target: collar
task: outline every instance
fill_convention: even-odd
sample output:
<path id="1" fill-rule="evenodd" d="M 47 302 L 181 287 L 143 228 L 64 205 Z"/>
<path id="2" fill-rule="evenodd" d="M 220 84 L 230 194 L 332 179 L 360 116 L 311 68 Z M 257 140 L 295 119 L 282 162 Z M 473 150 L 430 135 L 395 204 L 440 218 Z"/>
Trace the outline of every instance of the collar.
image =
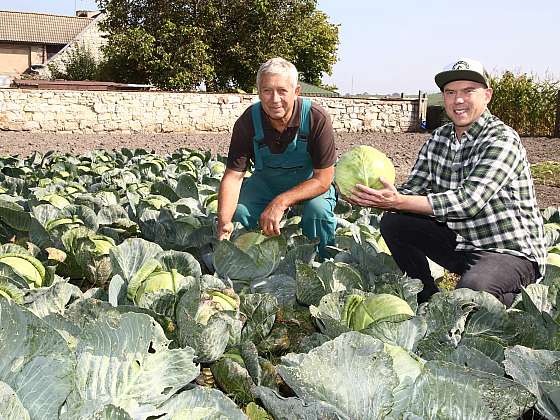
<path id="1" fill-rule="evenodd" d="M 491 119 L 492 115 L 488 109 L 486 108 L 479 118 L 474 122 L 471 125 L 468 130 L 464 132 L 468 140 L 474 140 L 480 135 L 484 128 Z"/>

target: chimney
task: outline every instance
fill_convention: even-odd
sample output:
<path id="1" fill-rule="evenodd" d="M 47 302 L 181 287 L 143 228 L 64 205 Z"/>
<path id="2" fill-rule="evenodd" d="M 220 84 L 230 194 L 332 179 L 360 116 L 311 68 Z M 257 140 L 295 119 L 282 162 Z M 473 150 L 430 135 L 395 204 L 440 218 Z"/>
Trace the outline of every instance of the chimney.
<path id="1" fill-rule="evenodd" d="M 76 17 L 94 18 L 101 13 L 100 11 L 96 10 L 77 10 L 76 13 Z"/>

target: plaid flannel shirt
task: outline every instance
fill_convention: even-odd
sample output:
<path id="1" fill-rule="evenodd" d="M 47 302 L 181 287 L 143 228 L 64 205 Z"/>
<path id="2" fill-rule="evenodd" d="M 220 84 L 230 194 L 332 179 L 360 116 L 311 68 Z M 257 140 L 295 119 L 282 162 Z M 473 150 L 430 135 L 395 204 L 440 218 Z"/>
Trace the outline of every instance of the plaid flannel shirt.
<path id="1" fill-rule="evenodd" d="M 398 189 L 402 194 L 427 196 L 437 220 L 443 222 L 457 234 L 457 250 L 488 250 L 525 257 L 538 263 L 540 274 L 544 277 L 547 252 L 542 218 L 536 202 L 532 178 L 525 150 L 517 133 L 486 110 L 457 141 L 453 124 L 447 124 L 435 130 L 430 138 L 421 149 L 417 160 L 407 181 Z"/>

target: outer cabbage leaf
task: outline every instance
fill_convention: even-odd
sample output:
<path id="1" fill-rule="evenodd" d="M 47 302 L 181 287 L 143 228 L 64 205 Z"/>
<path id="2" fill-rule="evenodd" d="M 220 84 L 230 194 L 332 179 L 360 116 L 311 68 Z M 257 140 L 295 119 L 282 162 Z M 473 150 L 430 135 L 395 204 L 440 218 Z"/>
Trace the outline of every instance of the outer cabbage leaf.
<path id="1" fill-rule="evenodd" d="M 111 262 L 113 266 L 113 273 L 120 275 L 128 283 L 134 275 L 147 261 L 155 257 L 164 250 L 157 244 L 138 238 L 125 239 L 120 245 L 110 249 Z"/>
<path id="2" fill-rule="evenodd" d="M 223 353 L 228 345 L 238 342 L 241 332 L 241 321 L 235 318 L 231 311 L 220 312 L 211 300 L 203 301 L 199 282 L 192 282 L 183 290 L 175 309 L 178 334 L 178 341 L 181 346 L 189 346 L 195 349 L 198 362 L 211 362 L 217 360 Z"/>
<path id="3" fill-rule="evenodd" d="M 192 420 L 244 420 L 248 417 L 237 407 L 235 403 L 228 398 L 221 392 L 215 389 L 198 387 L 182 392 L 174 396 L 159 407 L 160 411 L 165 412 L 165 416 L 159 417 L 163 420 L 187 419 Z"/>
<path id="4" fill-rule="evenodd" d="M 82 297 L 82 293 L 78 287 L 66 282 L 62 281 L 53 284 L 51 287 L 30 290 L 25 294 L 24 305 L 37 316 L 41 318 L 53 313 L 63 314 L 67 305 L 73 301 Z"/>
<path id="5" fill-rule="evenodd" d="M 356 332 L 348 332 L 312 350 L 307 354 L 289 354 L 282 358 L 282 363 L 277 370 L 289 387 L 306 403 L 323 402 L 332 406 L 351 419 L 374 418 L 381 418 L 388 415 L 394 402 L 393 391 L 398 384 L 398 378 L 392 367 L 392 358 L 384 352 L 383 343 L 372 337 Z"/>
<path id="6" fill-rule="evenodd" d="M 242 360 L 237 361 L 235 357 L 240 358 L 238 355 L 231 356 L 226 353 L 218 360 L 211 365 L 211 372 L 216 382 L 223 391 L 237 402 L 244 405 L 255 400 L 252 393 L 252 389 L 255 385 Z"/>
<path id="7" fill-rule="evenodd" d="M 523 387 L 511 380 L 484 372 L 441 361 L 430 361 L 425 364 L 423 373 L 417 378 L 407 409 L 408 415 L 412 414 L 420 418 L 482 419 L 517 419 L 534 404 L 534 397 Z"/>
<path id="8" fill-rule="evenodd" d="M 116 317 L 107 317 L 87 324 L 80 335 L 77 349 L 76 384 L 67 401 L 66 418 L 89 417 L 109 403 L 127 410 L 133 418 L 137 412 L 149 412 L 167 400 L 170 396 L 195 378 L 199 369 L 193 364 L 194 352 L 191 348 L 169 350 L 170 341 L 166 338 L 160 325 L 147 315 L 134 313 L 126 313 Z"/>
<path id="9" fill-rule="evenodd" d="M 94 414 L 93 420 L 133 420 L 131 416 L 123 409 L 112 404 L 108 404 L 99 411 Z"/>
<path id="10" fill-rule="evenodd" d="M 255 388 L 254 393 L 264 404 L 268 412 L 270 412 L 275 420 L 312 420 L 316 419 L 327 420 L 349 420 L 351 419 L 335 407 L 322 401 L 314 401 L 308 402 L 296 397 L 286 398 L 279 395 L 273 390 L 263 386 Z"/>
<path id="11" fill-rule="evenodd" d="M 311 264 L 316 254 L 315 248 L 315 244 L 304 244 L 300 245 L 295 245 L 289 248 L 284 258 L 279 265 L 274 274 L 286 274 L 291 277 L 295 279 L 296 273 L 296 263 L 297 261 L 308 264 Z"/>
<path id="12" fill-rule="evenodd" d="M 344 292 L 333 292 L 322 297 L 318 306 L 310 306 L 309 311 L 314 318 L 321 332 L 331 338 L 335 338 L 341 334 L 350 331 L 350 329 L 343 320 L 343 311 L 348 293 Z"/>
<path id="13" fill-rule="evenodd" d="M 286 240 L 281 236 L 269 237 L 260 242 L 248 247 L 246 252 L 239 248 L 233 243 L 229 241 L 220 241 L 216 247 L 213 257 L 213 264 L 217 273 L 230 279 L 251 280 L 262 277 L 266 277 L 273 273 L 279 265 L 286 252 Z"/>
<path id="14" fill-rule="evenodd" d="M 175 269 L 184 276 L 192 276 L 196 278 L 200 277 L 202 273 L 200 264 L 190 253 L 172 250 L 168 250 L 159 255 L 158 254 L 158 259 L 161 263 L 164 270 L 169 271 Z"/>
<path id="15" fill-rule="evenodd" d="M 9 420 L 30 420 L 29 412 L 25 408 L 15 392 L 7 383 L 0 381 L 0 412 L 2 415 L 2 419 Z"/>
<path id="16" fill-rule="evenodd" d="M 275 274 L 263 279 L 258 279 L 252 282 L 250 286 L 251 290 L 251 293 L 267 293 L 275 296 L 280 307 L 296 305 L 296 284 L 294 278 L 284 274 Z"/>
<path id="17" fill-rule="evenodd" d="M 558 402 L 558 394 L 560 391 L 560 352 L 556 351 L 542 350 L 535 350 L 521 346 L 516 346 L 506 349 L 504 364 L 506 371 L 514 380 L 527 388 L 538 399 L 537 408 L 543 415 L 550 419 L 557 419 L 560 413 Z"/>
<path id="18" fill-rule="evenodd" d="M 28 231 L 30 227 L 31 217 L 29 213 L 20 205 L 12 201 L 13 199 L 9 196 L 3 196 L 0 199 L 0 220 L 12 228 L 21 231 Z"/>
<path id="19" fill-rule="evenodd" d="M 378 322 L 369 326 L 360 332 L 376 338 L 388 344 L 397 345 L 411 351 L 415 351 L 417 342 L 423 338 L 426 333 L 427 327 L 425 319 L 417 316 L 401 322 L 392 322 L 386 321 L 382 322 Z"/>
<path id="20" fill-rule="evenodd" d="M 50 420 L 57 418 L 59 409 L 66 399 L 71 390 L 74 378 L 75 360 L 65 341 L 60 334 L 29 311 L 15 304 L 0 298 L 0 379 L 16 391 L 17 397 L 22 406 L 28 411 L 31 418 Z M 5 387 L 3 394 L 5 399 L 7 389 Z M 12 398 L 12 404 L 17 404 Z"/>
<path id="21" fill-rule="evenodd" d="M 246 318 L 241 334 L 242 340 L 249 340 L 257 343 L 267 336 L 270 332 L 274 324 L 276 317 L 276 313 L 279 309 L 277 300 L 273 295 L 267 294 L 250 294 L 241 296 L 241 302 L 240 311 Z"/>
<path id="22" fill-rule="evenodd" d="M 391 418 L 401 418 L 402 414 L 410 399 L 413 391 L 413 385 L 418 376 L 421 374 L 424 362 L 416 356 L 399 346 L 385 344 L 384 349 L 391 357 L 393 361 L 393 368 L 397 375 L 399 382 L 397 387 L 393 391 L 395 401 L 390 414 Z"/>
<path id="23" fill-rule="evenodd" d="M 476 308 L 476 304 L 472 302 L 466 302 L 460 299 L 456 299 L 452 292 L 440 292 L 435 294 L 423 309 L 423 311 L 418 310 L 418 315 L 423 316 L 427 323 L 427 333 L 425 338 L 418 343 L 418 349 L 422 358 L 424 353 L 429 351 L 433 348 L 442 345 L 447 345 L 455 348 L 461 340 L 469 314 Z"/>

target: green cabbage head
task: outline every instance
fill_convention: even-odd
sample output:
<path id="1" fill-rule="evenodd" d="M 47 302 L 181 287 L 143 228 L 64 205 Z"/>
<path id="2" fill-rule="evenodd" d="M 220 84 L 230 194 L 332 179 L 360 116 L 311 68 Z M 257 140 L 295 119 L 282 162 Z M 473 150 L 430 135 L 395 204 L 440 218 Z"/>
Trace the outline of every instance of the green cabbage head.
<path id="1" fill-rule="evenodd" d="M 165 271 L 155 271 L 148 275 L 137 290 L 136 297 L 138 299 L 140 299 L 144 293 L 151 292 L 155 292 L 159 290 L 164 289 L 171 291 L 175 293 L 177 290 L 177 281 L 182 279 L 184 277 L 174 269 L 172 269 L 171 272 Z"/>
<path id="2" fill-rule="evenodd" d="M 367 327 L 371 324 L 382 321 L 399 322 L 409 319 L 415 315 L 408 303 L 399 297 L 389 294 L 377 294 L 366 297 L 354 294 L 347 297 L 343 311 L 342 319 L 348 327 L 355 331 L 359 331 Z"/>
<path id="3" fill-rule="evenodd" d="M 549 252 L 547 258 L 547 264 L 552 265 L 559 267 L 560 267 L 560 254 L 551 252 Z"/>
<path id="4" fill-rule="evenodd" d="M 240 303 L 239 297 L 236 295 L 233 289 L 228 289 L 218 290 L 210 289 L 201 294 L 201 301 L 195 317 L 195 321 L 203 325 L 207 325 L 211 316 L 220 311 L 236 311 L 239 309 Z"/>
<path id="5" fill-rule="evenodd" d="M 26 280 L 30 287 L 38 287 L 42 286 L 46 274 L 46 270 L 40 261 L 32 256 L 24 254 L 14 253 L 7 253 L 0 256 L 0 262 L 9 266 L 18 274 Z"/>
<path id="6" fill-rule="evenodd" d="M 390 159 L 383 153 L 371 146 L 362 145 L 353 148 L 342 155 L 336 165 L 335 172 L 335 182 L 340 192 L 345 196 L 349 196 L 356 184 L 362 184 L 375 189 L 380 189 L 384 185 L 378 180 L 382 176 L 387 182 L 394 183 L 395 177 L 395 169 Z"/>

